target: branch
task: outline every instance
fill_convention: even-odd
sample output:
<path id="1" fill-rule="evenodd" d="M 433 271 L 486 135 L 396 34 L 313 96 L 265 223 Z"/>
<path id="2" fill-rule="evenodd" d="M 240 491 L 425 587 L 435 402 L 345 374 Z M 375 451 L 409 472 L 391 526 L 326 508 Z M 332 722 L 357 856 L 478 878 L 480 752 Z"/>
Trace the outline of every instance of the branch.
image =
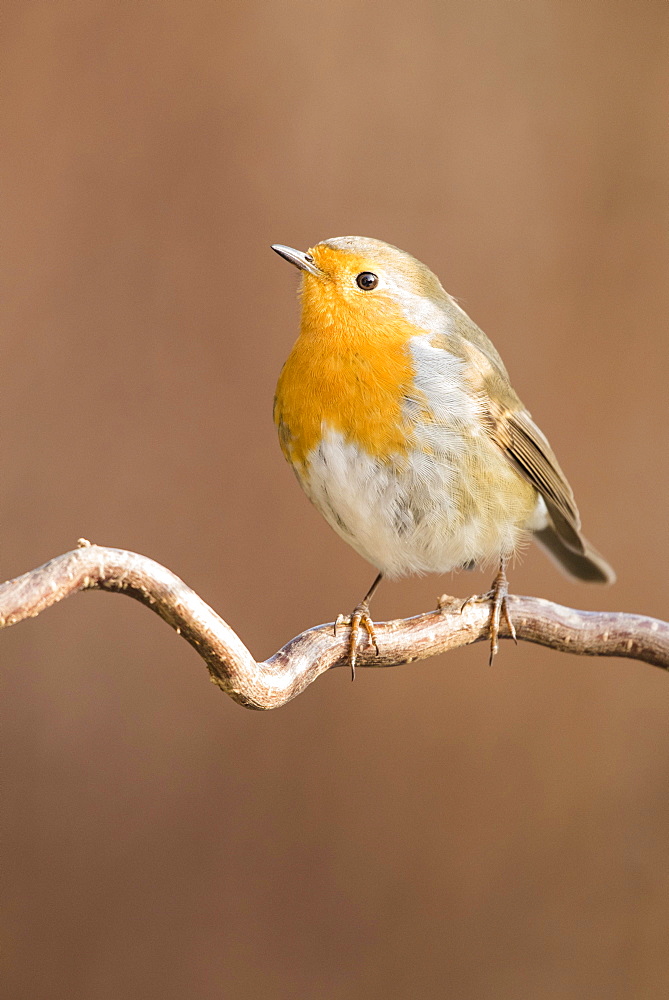
<path id="1" fill-rule="evenodd" d="M 237 702 L 249 708 L 270 709 L 283 705 L 304 691 L 317 677 L 332 667 L 347 665 L 347 629 L 334 636 L 332 624 L 318 626 L 300 634 L 265 662 L 256 662 L 234 631 L 196 594 L 168 569 L 141 555 L 129 551 L 98 546 L 81 539 L 78 547 L 15 579 L 0 585 L 0 629 L 34 616 L 77 591 L 95 589 L 128 594 L 155 612 L 194 647 L 205 661 L 213 681 Z M 538 598 L 510 596 L 508 605 L 519 639 L 580 655 L 628 657 L 669 669 L 669 623 L 638 615 L 574 610 Z M 472 603 L 460 610 L 463 601 L 452 597 L 441 610 L 406 619 L 377 624 L 380 656 L 366 646 L 357 658 L 359 667 L 388 667 L 421 660 L 470 643 L 488 639 L 489 605 Z M 510 637 L 503 621 L 502 637 Z"/>

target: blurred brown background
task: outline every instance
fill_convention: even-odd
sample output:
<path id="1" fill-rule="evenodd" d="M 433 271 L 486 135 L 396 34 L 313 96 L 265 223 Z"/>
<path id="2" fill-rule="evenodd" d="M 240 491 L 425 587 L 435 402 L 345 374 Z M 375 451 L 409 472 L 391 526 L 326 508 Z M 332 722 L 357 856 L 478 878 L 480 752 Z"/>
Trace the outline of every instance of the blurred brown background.
<path id="1" fill-rule="evenodd" d="M 0 566 L 2 578 L 17 575 L 87 538 L 151 555 L 178 573 L 225 617 L 260 658 L 298 632 L 353 607 L 375 572 L 337 538 L 309 505 L 281 456 L 270 416 L 275 379 L 297 331 L 296 273 L 268 250 L 275 240 L 303 248 L 331 235 L 370 235 L 392 242 L 424 259 L 497 343 L 520 394 L 549 436 L 575 488 L 587 534 L 617 568 L 620 582 L 609 591 L 571 584 L 534 547 L 512 574 L 513 589 L 584 607 L 667 615 L 667 379 L 667 66 L 669 8 L 663 2 L 351 2 L 23 2 L 3 6 L 0 438 Z M 417 667 L 326 676 L 297 701 L 273 714 L 248 713 L 214 690 L 196 654 L 144 608 L 119 596 L 81 595 L 0 636 L 2 653 L 1 976 L 6 997 L 140 998 L 485 998 L 664 997 L 669 977 L 669 685 L 662 671 L 633 662 L 580 659 L 506 642 L 492 670 L 481 645 Z M 469 594 L 490 582 L 475 574 L 386 584 L 374 604 L 378 619 L 431 609 L 440 591 Z"/>

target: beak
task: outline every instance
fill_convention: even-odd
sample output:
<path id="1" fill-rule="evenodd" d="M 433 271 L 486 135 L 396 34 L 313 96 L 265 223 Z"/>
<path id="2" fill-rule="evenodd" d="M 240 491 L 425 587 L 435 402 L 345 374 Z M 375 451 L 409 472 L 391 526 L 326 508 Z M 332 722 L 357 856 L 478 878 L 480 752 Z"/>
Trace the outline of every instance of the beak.
<path id="1" fill-rule="evenodd" d="M 278 254 L 292 264 L 302 270 L 304 270 L 316 276 L 322 276 L 323 272 L 316 267 L 310 254 L 279 244 L 274 244 L 271 248 Z"/>

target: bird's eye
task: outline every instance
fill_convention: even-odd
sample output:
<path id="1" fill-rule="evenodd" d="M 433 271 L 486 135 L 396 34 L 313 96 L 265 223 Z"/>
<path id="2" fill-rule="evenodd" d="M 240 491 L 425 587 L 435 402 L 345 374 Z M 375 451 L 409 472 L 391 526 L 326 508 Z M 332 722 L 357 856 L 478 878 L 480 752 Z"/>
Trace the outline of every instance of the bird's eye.
<path id="1" fill-rule="evenodd" d="M 379 280 L 377 275 L 371 272 L 366 271 L 359 274 L 356 279 L 356 282 L 359 288 L 363 290 L 373 290 L 378 284 Z"/>

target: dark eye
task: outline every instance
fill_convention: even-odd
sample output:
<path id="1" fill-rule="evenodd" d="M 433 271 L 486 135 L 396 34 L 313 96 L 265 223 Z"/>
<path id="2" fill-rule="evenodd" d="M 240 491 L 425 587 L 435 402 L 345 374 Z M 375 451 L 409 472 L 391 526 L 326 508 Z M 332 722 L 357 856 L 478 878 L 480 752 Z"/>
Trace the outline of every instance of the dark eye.
<path id="1" fill-rule="evenodd" d="M 356 279 L 356 282 L 359 288 L 363 290 L 373 290 L 378 284 L 379 279 L 377 275 L 371 272 L 366 272 L 366 271 L 359 274 Z"/>

